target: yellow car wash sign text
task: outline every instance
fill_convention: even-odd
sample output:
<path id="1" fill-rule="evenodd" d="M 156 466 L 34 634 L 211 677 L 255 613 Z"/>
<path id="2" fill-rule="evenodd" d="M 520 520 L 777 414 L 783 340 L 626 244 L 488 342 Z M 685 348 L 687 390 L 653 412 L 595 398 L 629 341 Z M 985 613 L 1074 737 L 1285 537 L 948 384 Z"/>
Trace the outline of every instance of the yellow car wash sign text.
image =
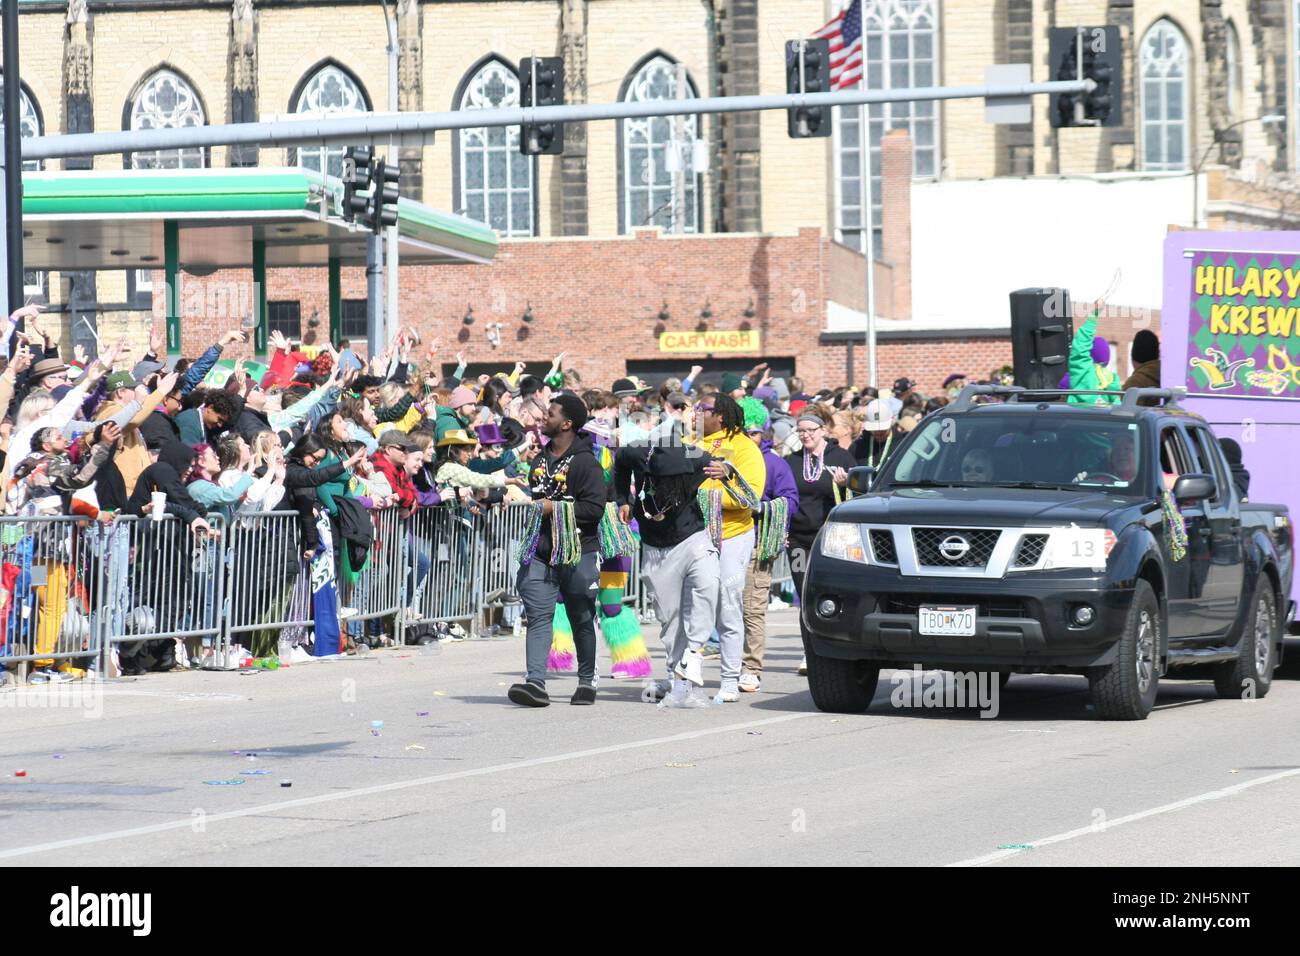
<path id="1" fill-rule="evenodd" d="M 737 330 L 735 331 L 691 331 L 687 332 L 667 331 L 660 334 L 659 347 L 661 352 L 678 353 L 760 352 L 760 333 L 755 330 Z"/>

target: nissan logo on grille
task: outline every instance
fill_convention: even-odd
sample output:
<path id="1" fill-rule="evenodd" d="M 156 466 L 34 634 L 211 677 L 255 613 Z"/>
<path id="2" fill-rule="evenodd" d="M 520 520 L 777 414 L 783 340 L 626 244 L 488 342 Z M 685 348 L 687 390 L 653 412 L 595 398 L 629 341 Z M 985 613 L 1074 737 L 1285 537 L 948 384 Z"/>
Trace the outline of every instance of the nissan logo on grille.
<path id="1" fill-rule="evenodd" d="M 971 546 L 969 540 L 963 536 L 954 534 L 947 537 L 940 543 L 939 550 L 942 556 L 950 561 L 956 562 L 963 558 L 969 551 Z"/>

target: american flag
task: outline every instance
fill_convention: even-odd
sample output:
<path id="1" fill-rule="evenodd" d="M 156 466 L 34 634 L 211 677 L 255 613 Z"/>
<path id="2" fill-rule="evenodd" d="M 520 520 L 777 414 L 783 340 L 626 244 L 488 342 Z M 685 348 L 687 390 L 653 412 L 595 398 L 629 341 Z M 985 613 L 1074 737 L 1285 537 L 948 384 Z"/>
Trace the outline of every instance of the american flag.
<path id="1" fill-rule="evenodd" d="M 854 0 L 828 23 L 814 34 L 814 38 L 829 40 L 831 59 L 831 89 L 836 91 L 859 86 L 863 75 L 863 33 L 861 0 Z"/>

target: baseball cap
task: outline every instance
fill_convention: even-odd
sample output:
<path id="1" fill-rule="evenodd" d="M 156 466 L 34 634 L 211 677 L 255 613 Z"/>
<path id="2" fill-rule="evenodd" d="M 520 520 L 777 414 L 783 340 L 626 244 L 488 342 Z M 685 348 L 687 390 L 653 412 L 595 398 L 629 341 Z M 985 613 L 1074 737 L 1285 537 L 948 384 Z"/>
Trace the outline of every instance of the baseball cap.
<path id="1" fill-rule="evenodd" d="M 118 389 L 127 388 L 134 388 L 136 380 L 132 373 L 125 371 L 118 371 L 108 376 L 106 383 L 107 390 L 110 394 Z"/>
<path id="2" fill-rule="evenodd" d="M 687 406 L 688 400 L 684 393 L 678 391 L 668 393 L 664 400 L 666 405 L 677 408 L 683 408 Z"/>
<path id="3" fill-rule="evenodd" d="M 906 377 L 900 377 L 893 383 L 893 391 L 896 393 L 904 393 L 915 387 L 915 382 Z"/>
<path id="4" fill-rule="evenodd" d="M 378 439 L 378 444 L 380 448 L 396 445 L 406 451 L 416 450 L 418 447 L 406 434 L 396 429 L 389 429 L 381 434 Z"/>
<path id="5" fill-rule="evenodd" d="M 873 432 L 886 431 L 892 427 L 899 411 L 903 404 L 896 399 L 876 399 L 867 404 L 866 419 L 863 427 L 864 431 Z"/>
<path id="6" fill-rule="evenodd" d="M 629 378 L 621 378 L 614 381 L 611 390 L 616 397 L 626 397 L 636 395 L 642 390 L 635 381 Z"/>

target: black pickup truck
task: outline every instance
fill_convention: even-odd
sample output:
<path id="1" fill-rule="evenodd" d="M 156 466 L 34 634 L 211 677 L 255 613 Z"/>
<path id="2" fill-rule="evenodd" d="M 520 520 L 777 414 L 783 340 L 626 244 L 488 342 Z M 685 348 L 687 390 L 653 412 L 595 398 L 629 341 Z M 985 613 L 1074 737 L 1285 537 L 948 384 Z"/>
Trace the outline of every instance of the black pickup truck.
<path id="1" fill-rule="evenodd" d="M 1012 673 L 1072 673 L 1087 675 L 1096 709 L 1104 719 L 1144 719 L 1153 708 L 1160 678 L 1213 679 L 1220 697 L 1264 697 L 1281 656 L 1284 626 L 1292 617 L 1293 537 L 1286 507 L 1242 501 L 1216 438 L 1201 418 L 1178 407 L 1176 390 L 1130 389 L 1116 405 L 1089 405 L 1097 393 L 1027 391 L 1013 387 L 971 386 L 951 405 L 930 415 L 912 432 L 879 474 L 856 468 L 849 478 L 855 497 L 833 509 L 809 556 L 802 596 L 801 624 L 813 700 L 823 711 L 860 712 L 870 706 L 882 667 L 998 672 L 1003 683 Z"/>

